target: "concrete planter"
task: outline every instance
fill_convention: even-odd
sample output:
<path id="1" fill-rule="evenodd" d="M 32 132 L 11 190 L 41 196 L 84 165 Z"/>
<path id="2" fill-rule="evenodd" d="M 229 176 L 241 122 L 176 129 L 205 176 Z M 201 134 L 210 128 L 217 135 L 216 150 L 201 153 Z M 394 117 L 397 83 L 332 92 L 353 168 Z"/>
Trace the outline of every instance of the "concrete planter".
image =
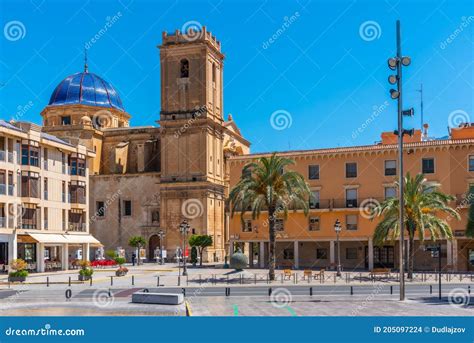
<path id="1" fill-rule="evenodd" d="M 119 277 L 125 276 L 127 273 L 126 271 L 118 271 L 118 269 L 115 273 L 116 276 Z"/>
<path id="2" fill-rule="evenodd" d="M 26 276 L 9 276 L 8 279 L 9 282 L 25 282 L 26 280 Z"/>
<path id="3" fill-rule="evenodd" d="M 91 276 L 90 276 L 78 275 L 78 280 L 81 281 L 88 281 L 93 277 Z"/>

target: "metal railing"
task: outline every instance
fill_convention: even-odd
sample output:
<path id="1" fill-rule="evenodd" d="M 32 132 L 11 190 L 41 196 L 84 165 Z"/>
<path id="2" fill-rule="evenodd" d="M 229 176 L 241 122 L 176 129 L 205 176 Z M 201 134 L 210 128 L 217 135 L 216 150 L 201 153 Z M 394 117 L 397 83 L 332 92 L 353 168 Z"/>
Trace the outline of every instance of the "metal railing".
<path id="1" fill-rule="evenodd" d="M 6 184 L 0 184 L 0 195 L 6 195 L 6 191 L 7 189 Z"/>
<path id="2" fill-rule="evenodd" d="M 5 161 L 6 152 L 4 150 L 0 150 L 0 161 Z"/>
<path id="3" fill-rule="evenodd" d="M 0 217 L 0 226 L 1 228 L 5 228 L 6 226 L 6 218 L 4 217 Z"/>
<path id="4" fill-rule="evenodd" d="M 14 194 L 14 185 L 8 185 L 8 194 L 9 196 L 13 196 Z"/>
<path id="5" fill-rule="evenodd" d="M 69 231 L 78 232 L 82 232 L 86 231 L 86 224 L 84 223 L 77 223 L 69 222 L 68 227 Z"/>
<path id="6" fill-rule="evenodd" d="M 8 161 L 9 163 L 13 163 L 14 161 L 14 156 L 13 152 L 9 152 L 7 153 Z"/>

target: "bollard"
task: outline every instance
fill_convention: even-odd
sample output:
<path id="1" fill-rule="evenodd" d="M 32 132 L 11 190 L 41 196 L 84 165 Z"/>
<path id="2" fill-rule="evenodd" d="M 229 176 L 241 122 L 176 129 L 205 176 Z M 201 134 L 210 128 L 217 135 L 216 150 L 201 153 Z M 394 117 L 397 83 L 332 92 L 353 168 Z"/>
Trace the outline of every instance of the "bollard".
<path id="1" fill-rule="evenodd" d="M 67 289 L 65 293 L 65 296 L 68 301 L 71 297 L 72 295 L 72 293 L 71 289 Z"/>
<path id="2" fill-rule="evenodd" d="M 134 275 L 132 275 L 132 280 L 131 278 L 132 282 L 131 280 L 132 283 L 132 286 L 135 285 L 134 279 Z"/>
<path id="3" fill-rule="evenodd" d="M 257 283 L 257 276 L 258 275 L 254 274 L 254 280 L 255 286 Z"/>
<path id="4" fill-rule="evenodd" d="M 393 285 L 391 285 L 390 288 L 390 294 L 393 294 Z"/>
<path id="5" fill-rule="evenodd" d="M 157 287 L 161 286 L 160 285 L 160 276 L 157 276 Z"/>
<path id="6" fill-rule="evenodd" d="M 142 292 L 147 293 L 150 291 L 146 288 L 142 290 Z"/>
<path id="7" fill-rule="evenodd" d="M 199 284 L 200 286 L 202 282 L 201 275 L 202 274 L 199 274 Z"/>
<path id="8" fill-rule="evenodd" d="M 468 294 L 471 294 L 471 288 L 469 284 L 468 287 Z"/>
<path id="9" fill-rule="evenodd" d="M 109 298 L 112 297 L 111 291 L 109 287 L 108 292 L 108 296 Z"/>
<path id="10" fill-rule="evenodd" d="M 242 273 L 241 275 L 240 273 L 240 283 L 242 286 L 243 282 Z"/>
<path id="11" fill-rule="evenodd" d="M 314 295 L 313 294 L 313 289 L 314 288 L 310 287 L 310 296 Z"/>
<path id="12" fill-rule="evenodd" d="M 430 286 L 430 293 L 431 295 L 433 291 L 432 286 L 431 284 Z"/>
<path id="13" fill-rule="evenodd" d="M 47 282 L 47 287 L 49 287 L 49 277 L 45 278 L 48 280 L 46 280 Z"/>
<path id="14" fill-rule="evenodd" d="M 282 285 L 284 281 L 283 279 L 284 277 L 282 273 L 281 276 L 281 281 Z"/>
<path id="15" fill-rule="evenodd" d="M 270 287 L 268 290 L 268 295 L 271 296 L 272 292 L 272 288 Z"/>
<path id="16" fill-rule="evenodd" d="M 90 286 L 92 286 L 93 279 L 94 278 L 90 277 Z"/>
<path id="17" fill-rule="evenodd" d="M 178 277 L 178 286 L 182 285 L 181 284 L 181 280 L 179 275 Z M 159 281 L 158 279 L 157 283 Z"/>
<path id="18" fill-rule="evenodd" d="M 71 287 L 71 278 L 69 275 L 68 282 L 69 287 Z"/>
<path id="19" fill-rule="evenodd" d="M 360 272 L 359 277 L 360 283 L 362 283 L 362 275 Z"/>
<path id="20" fill-rule="evenodd" d="M 353 291 L 353 286 L 350 286 L 350 294 L 353 295 L 354 294 Z"/>
<path id="21" fill-rule="evenodd" d="M 334 283 L 336 283 L 336 274 L 334 274 Z"/>
<path id="22" fill-rule="evenodd" d="M 186 285 L 188 285 L 188 275 L 186 275 Z"/>
<path id="23" fill-rule="evenodd" d="M 110 285 L 113 286 L 113 276 L 110 276 Z"/>
<path id="24" fill-rule="evenodd" d="M 187 289 L 183 288 L 182 289 L 183 296 L 186 296 L 186 290 Z"/>

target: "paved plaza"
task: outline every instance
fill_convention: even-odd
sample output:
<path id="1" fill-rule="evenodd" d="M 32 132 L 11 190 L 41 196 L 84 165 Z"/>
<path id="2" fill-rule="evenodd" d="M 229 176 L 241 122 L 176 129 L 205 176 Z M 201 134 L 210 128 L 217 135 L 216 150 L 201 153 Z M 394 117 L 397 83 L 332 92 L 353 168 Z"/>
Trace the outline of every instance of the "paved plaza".
<path id="1" fill-rule="evenodd" d="M 180 276 L 178 266 L 148 264 L 129 268 L 129 274 L 124 277 L 114 277 L 115 269 L 97 269 L 91 282 L 77 282 L 77 271 L 31 274 L 24 284 L 8 284 L 6 276 L 0 276 L 0 315 L 18 315 L 61 316 L 65 315 L 108 316 L 132 315 L 171 316 L 316 316 L 417 316 L 421 315 L 436 316 L 468 316 L 474 314 L 474 301 L 470 293 L 473 283 L 469 275 L 442 275 L 442 300 L 438 299 L 438 280 L 436 274 L 417 274 L 415 281 L 407 283 L 407 301 L 398 302 L 398 283 L 396 273 L 388 278 L 372 280 L 366 272 L 356 272 L 337 278 L 333 272 L 327 272 L 324 278 L 307 280 L 301 271 L 295 272 L 295 277 L 281 278 L 281 271 L 277 271 L 277 280 L 270 283 L 267 278 L 267 270 L 256 269 L 239 272 L 227 269 L 206 267 L 200 268 L 189 268 L 187 277 Z M 145 288 L 152 292 L 185 293 L 186 303 L 176 306 L 132 304 L 130 295 Z"/>

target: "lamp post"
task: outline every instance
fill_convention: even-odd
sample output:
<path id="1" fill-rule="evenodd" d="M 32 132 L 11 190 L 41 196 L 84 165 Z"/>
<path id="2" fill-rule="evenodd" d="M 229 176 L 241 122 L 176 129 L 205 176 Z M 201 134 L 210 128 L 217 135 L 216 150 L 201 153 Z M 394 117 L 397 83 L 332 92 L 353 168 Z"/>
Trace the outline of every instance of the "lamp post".
<path id="1" fill-rule="evenodd" d="M 187 275 L 186 258 L 186 237 L 190 230 L 190 226 L 185 218 L 180 225 L 179 229 L 181 234 L 183 235 L 183 248 L 182 252 L 183 260 L 183 270 L 182 275 L 185 276 Z"/>
<path id="2" fill-rule="evenodd" d="M 403 160 L 403 137 L 406 133 L 411 136 L 414 134 L 414 130 L 403 130 L 403 116 L 413 116 L 414 112 L 413 108 L 403 111 L 402 94 L 402 67 L 410 65 L 411 61 L 410 57 L 406 56 L 402 56 L 401 49 L 401 34 L 400 21 L 397 19 L 396 26 L 396 49 L 397 53 L 395 57 L 389 58 L 388 63 L 389 69 L 398 71 L 396 75 L 390 75 L 388 80 L 391 85 L 397 84 L 397 90 L 391 89 L 390 92 L 391 98 L 398 101 L 397 111 L 398 121 L 398 130 L 394 130 L 394 134 L 398 136 L 398 156 L 399 190 L 399 221 L 400 239 L 399 256 L 400 286 L 400 300 L 405 300 L 405 286 L 404 263 L 404 183 Z"/>
<path id="3" fill-rule="evenodd" d="M 163 257 L 163 239 L 165 235 L 164 231 L 162 230 L 161 229 L 158 233 L 160 238 L 160 265 L 162 265 L 164 264 Z"/>
<path id="4" fill-rule="evenodd" d="M 336 276 L 341 277 L 341 267 L 340 260 L 341 262 L 340 255 L 340 249 L 339 238 L 339 234 L 341 231 L 342 227 L 341 227 L 339 219 L 336 219 L 336 221 L 334 225 L 334 229 L 336 233 L 337 251 L 337 269 Z"/>

